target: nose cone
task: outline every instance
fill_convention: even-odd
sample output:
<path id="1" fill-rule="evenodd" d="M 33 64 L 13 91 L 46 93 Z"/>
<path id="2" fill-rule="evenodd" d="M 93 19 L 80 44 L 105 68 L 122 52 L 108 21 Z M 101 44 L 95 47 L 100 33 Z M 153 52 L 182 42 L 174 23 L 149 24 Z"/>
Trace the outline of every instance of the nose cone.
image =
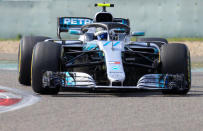
<path id="1" fill-rule="evenodd" d="M 119 82 L 122 86 L 125 79 L 125 73 L 123 68 L 122 57 L 123 43 L 120 41 L 104 41 L 106 42 L 101 42 L 99 45 L 101 50 L 103 50 L 105 57 L 106 66 L 107 70 L 107 76 L 112 86 L 113 85 L 115 84 L 113 83 L 117 83 L 114 85 L 119 85 Z"/>

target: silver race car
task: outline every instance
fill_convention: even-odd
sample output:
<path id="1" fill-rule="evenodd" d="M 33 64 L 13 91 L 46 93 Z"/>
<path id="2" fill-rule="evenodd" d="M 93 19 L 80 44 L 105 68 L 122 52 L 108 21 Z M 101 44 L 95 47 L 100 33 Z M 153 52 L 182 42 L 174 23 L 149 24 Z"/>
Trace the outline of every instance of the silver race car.
<path id="1" fill-rule="evenodd" d="M 106 11 L 106 7 L 114 7 L 114 4 L 100 3 L 94 5 L 102 7 L 102 11 L 95 14 L 94 19 L 82 17 L 59 17 L 57 34 L 59 39 L 55 40 L 48 37 L 36 36 L 27 36 L 22 39 L 20 44 L 18 57 L 19 83 L 26 85 L 32 85 L 34 92 L 42 94 L 57 94 L 61 88 L 70 89 L 86 89 L 90 90 L 105 89 L 115 89 L 124 90 L 133 89 L 160 90 L 165 94 L 187 94 L 191 86 L 191 76 L 190 53 L 186 45 L 178 43 L 168 44 L 168 40 L 161 38 L 137 38 L 136 41 L 131 41 L 131 36 L 143 36 L 145 32 L 131 32 L 130 27 L 130 23 L 128 19 L 120 18 L 114 18 L 111 13 Z M 67 32 L 79 36 L 79 40 L 65 40 L 61 38 L 61 32 Z"/>

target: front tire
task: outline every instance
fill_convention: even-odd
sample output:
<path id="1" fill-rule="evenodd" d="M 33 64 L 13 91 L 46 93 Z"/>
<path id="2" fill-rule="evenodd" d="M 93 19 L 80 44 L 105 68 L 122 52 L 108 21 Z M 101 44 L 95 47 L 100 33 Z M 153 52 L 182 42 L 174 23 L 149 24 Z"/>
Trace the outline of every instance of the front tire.
<path id="1" fill-rule="evenodd" d="M 57 94 L 59 91 L 59 87 L 43 87 L 42 83 L 42 79 L 44 72 L 49 71 L 57 72 L 60 71 L 60 59 L 61 49 L 61 45 L 51 42 L 39 42 L 35 47 L 33 51 L 32 66 L 32 87 L 34 91 L 35 92 L 41 94 Z"/>
<path id="2" fill-rule="evenodd" d="M 186 88 L 182 90 L 178 90 L 163 91 L 163 94 L 187 94 L 191 87 L 191 66 L 190 57 L 190 53 L 186 45 L 177 43 L 172 43 L 174 44 L 167 44 L 162 46 L 161 49 L 161 73 L 166 74 L 184 74 L 186 82 Z"/>

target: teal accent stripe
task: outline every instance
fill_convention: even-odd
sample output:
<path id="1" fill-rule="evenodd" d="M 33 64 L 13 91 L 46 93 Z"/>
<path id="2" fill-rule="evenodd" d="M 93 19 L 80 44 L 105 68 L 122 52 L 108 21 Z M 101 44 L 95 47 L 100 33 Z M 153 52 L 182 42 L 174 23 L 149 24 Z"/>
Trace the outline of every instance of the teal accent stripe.
<path id="1" fill-rule="evenodd" d="M 89 44 L 89 46 L 88 44 L 84 50 L 90 50 L 96 48 L 98 46 L 95 44 Z"/>
<path id="2" fill-rule="evenodd" d="M 70 76 L 69 72 L 66 72 L 66 76 L 70 77 Z"/>
<path id="3" fill-rule="evenodd" d="M 110 43 L 111 43 L 110 40 L 109 42 L 107 42 L 103 45 L 106 46 Z"/>
<path id="4" fill-rule="evenodd" d="M 119 42 L 117 42 L 112 46 L 115 46 L 119 44 L 121 42 L 117 41 Z"/>
<path id="5" fill-rule="evenodd" d="M 72 34 L 76 34 L 77 35 L 78 34 L 79 36 L 80 32 L 79 30 L 69 30 L 69 33 Z"/>

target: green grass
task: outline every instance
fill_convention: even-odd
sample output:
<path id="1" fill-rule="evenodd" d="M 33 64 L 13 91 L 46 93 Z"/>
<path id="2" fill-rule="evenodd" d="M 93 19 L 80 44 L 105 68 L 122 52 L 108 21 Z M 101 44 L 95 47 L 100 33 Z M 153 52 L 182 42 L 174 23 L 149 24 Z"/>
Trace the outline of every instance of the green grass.
<path id="1" fill-rule="evenodd" d="M 191 65 L 192 68 L 203 68 L 203 62 L 192 62 Z"/>
<path id="2" fill-rule="evenodd" d="M 14 41 L 18 41 L 23 37 L 21 36 L 23 35 L 19 34 L 14 38 L 0 38 L 0 41 L 9 41 L 7 40 Z"/>
<path id="3" fill-rule="evenodd" d="M 179 42 L 192 41 L 199 41 L 203 42 L 203 38 L 168 38 L 166 39 L 170 42 Z"/>
<path id="4" fill-rule="evenodd" d="M 10 38 L 4 39 L 6 38 L 0 38 L 0 41 L 19 41 L 21 39 L 14 38 Z"/>

